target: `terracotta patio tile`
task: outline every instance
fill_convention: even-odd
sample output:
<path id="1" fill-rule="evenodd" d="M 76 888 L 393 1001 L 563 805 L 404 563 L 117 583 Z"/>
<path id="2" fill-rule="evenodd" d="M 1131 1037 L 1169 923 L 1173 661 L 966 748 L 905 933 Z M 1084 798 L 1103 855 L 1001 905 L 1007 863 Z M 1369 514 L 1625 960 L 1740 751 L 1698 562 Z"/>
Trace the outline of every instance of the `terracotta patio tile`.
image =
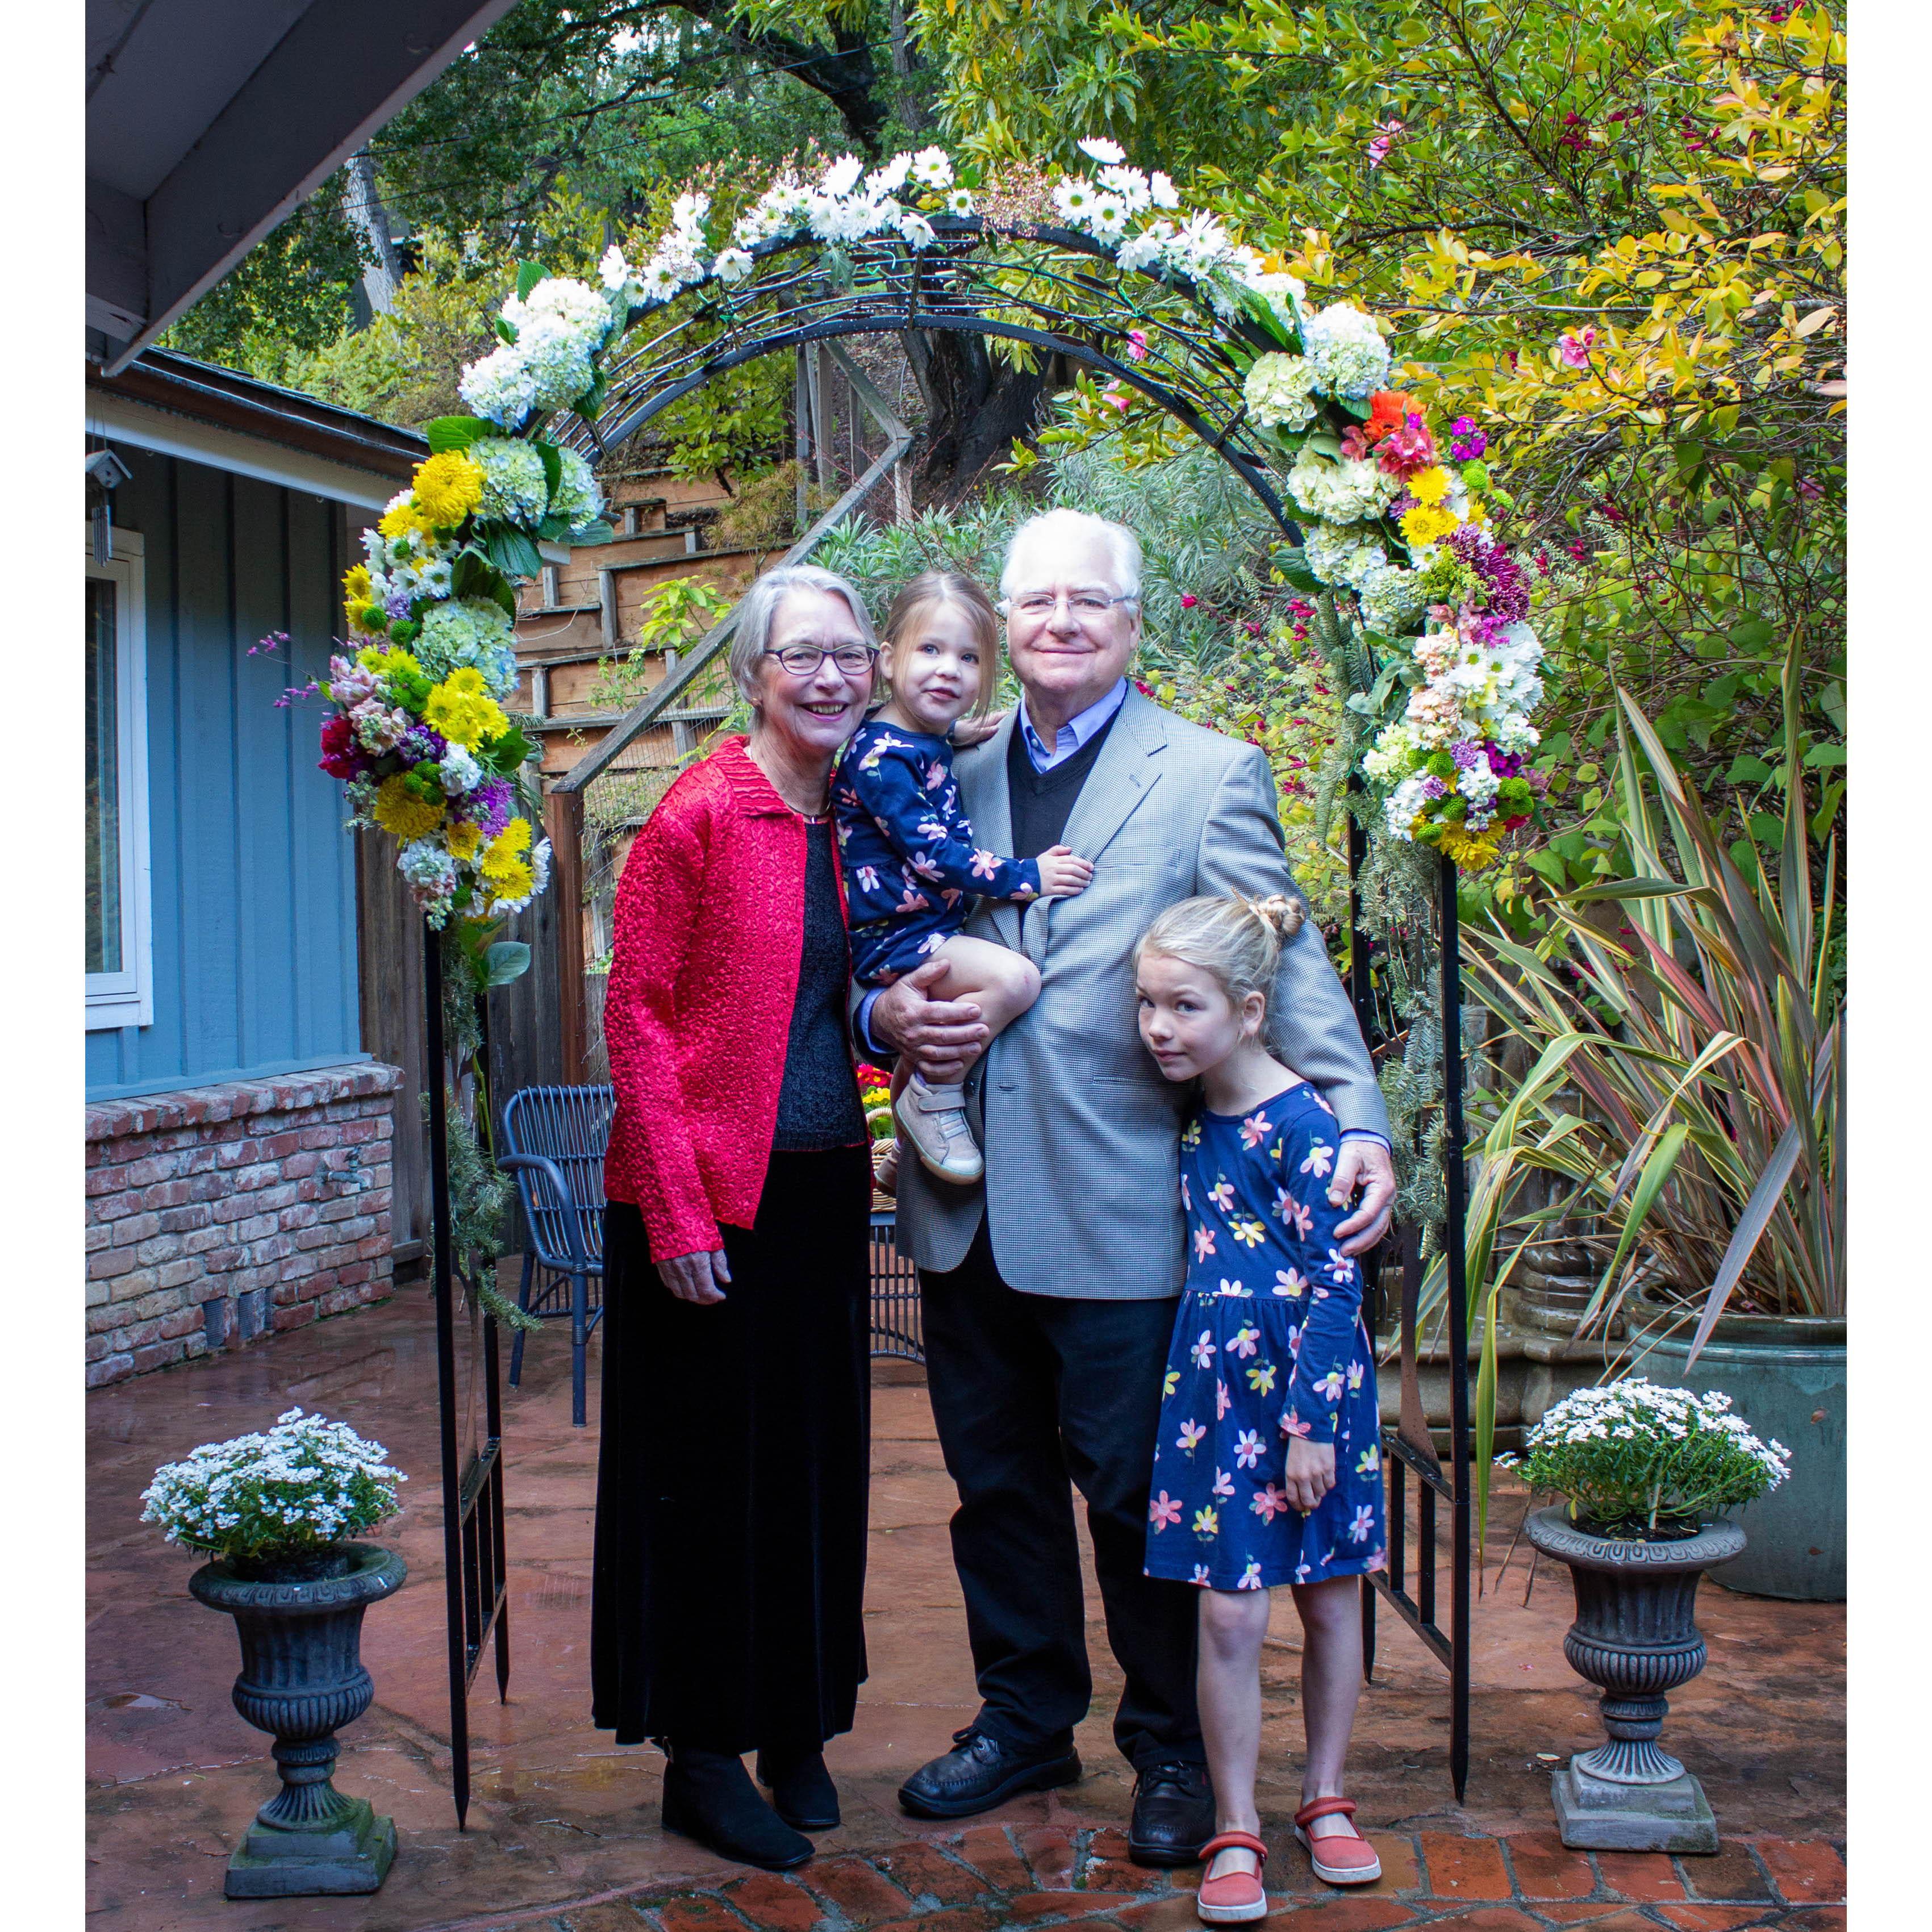
<path id="1" fill-rule="evenodd" d="M 1625 1899 L 1642 1903 L 1681 1900 L 1686 1897 L 1685 1888 L 1670 1858 L 1665 1854 L 1599 1852 L 1594 1855 L 1598 1869 L 1608 1888 Z"/>
<path id="2" fill-rule="evenodd" d="M 1502 1852 L 1495 1840 L 1456 1836 L 1441 1833 L 1423 1833 L 1420 1839 L 1430 1897 L 1444 1900 L 1507 1900 L 1513 1896 L 1512 1889 Z"/>
<path id="3" fill-rule="evenodd" d="M 823 1906 L 796 1880 L 771 1874 L 757 1872 L 723 1886 L 723 1897 L 739 1912 L 764 1932 L 812 1932 L 826 1917 Z"/>
<path id="4" fill-rule="evenodd" d="M 984 1908 L 940 1910 L 893 1923 L 885 1932 L 988 1932 L 1001 1922 L 998 1912 Z"/>
<path id="5" fill-rule="evenodd" d="M 943 1904 L 960 1904 L 978 1898 L 986 1888 L 979 1874 L 965 1868 L 934 1847 L 920 1841 L 910 1840 L 876 1856 L 872 1862 L 898 1886 L 915 1900 L 930 1896 Z"/>
<path id="6" fill-rule="evenodd" d="M 664 1900 L 655 1907 L 656 1916 L 666 1932 L 743 1932 L 742 1922 L 718 1900 L 702 1896 L 687 1896 Z"/>
<path id="7" fill-rule="evenodd" d="M 1678 1863 L 1685 1880 L 1688 1896 L 1694 1900 L 1721 1901 L 1772 1900 L 1774 1894 L 1748 1845 L 1738 1839 L 1724 1839 L 1715 1856 L 1682 1858 Z"/>
<path id="8" fill-rule="evenodd" d="M 904 1893 L 862 1858 L 848 1856 L 813 1861 L 800 1871 L 800 1881 L 832 1905 L 854 1928 L 866 1928 L 904 1917 L 912 1910 L 911 1901 Z"/>
<path id="9" fill-rule="evenodd" d="M 1543 1932 L 1538 1921 L 1514 1906 L 1491 1905 L 1472 1908 L 1430 1922 L 1456 1927 L 1461 1932 Z"/>
<path id="10" fill-rule="evenodd" d="M 622 1901 L 566 1910 L 554 1923 L 569 1932 L 646 1932 L 647 1924 L 636 1907 Z"/>
<path id="11" fill-rule="evenodd" d="M 1556 1918 L 1554 1922 L 1564 1924 L 1580 1923 L 1588 1925 L 1590 1932 L 1657 1932 L 1657 1922 L 1628 1905 L 1610 1905 L 1604 1907 L 1608 1916 L 1585 1920 Z M 1552 1908 L 1540 1905 L 1534 1909 L 1545 1918 L 1550 1917 Z"/>
<path id="12" fill-rule="evenodd" d="M 1752 1840 L 1751 1845 L 1780 1897 L 1789 1904 L 1834 1904 L 1844 1901 L 1846 1888 L 1845 1863 L 1834 1847 L 1828 1843 L 1766 1838 Z"/>
<path id="13" fill-rule="evenodd" d="M 973 1828 L 963 1834 L 956 1849 L 958 1855 L 986 1879 L 992 1887 L 1001 1892 L 1018 1892 L 1030 1888 L 1034 1880 L 1002 1826 L 990 1825 Z"/>
<path id="14" fill-rule="evenodd" d="M 1195 1893 L 1190 1888 L 1146 1900 L 1115 1911 L 1111 1916 L 1132 1932 L 1199 1932 L 1201 1922 L 1196 1912 Z M 1279 1922 L 1271 1916 L 1268 1924 Z"/>
<path id="15" fill-rule="evenodd" d="M 1085 1889 L 1030 1892 L 1004 1898 L 998 1909 L 1003 1919 L 1025 1924 L 1052 1916 L 1084 1917 L 1092 1914 L 1111 1912 L 1137 1902 L 1138 1894 L 1117 1892 L 1102 1892 Z"/>
<path id="16" fill-rule="evenodd" d="M 1076 1858 L 1072 1842 L 1065 1832 L 1051 1827 L 1037 1827 L 1020 1833 L 1020 1848 L 1038 1886 L 1043 1889 L 1071 1888 L 1073 1882 Z"/>
<path id="17" fill-rule="evenodd" d="M 1269 1932 L 1389 1932 L 1389 1929 L 1416 1925 L 1423 1922 L 1410 1904 L 1392 1899 L 1359 1896 L 1337 1898 L 1324 1903 L 1304 1906 L 1298 1900 L 1286 1912 L 1272 1912 L 1263 1924 Z M 1198 1932 L 1198 1918 L 1193 1922 Z"/>
<path id="18" fill-rule="evenodd" d="M 1684 1932 L 1732 1932 L 1736 1928 L 1777 1922 L 1774 1909 L 1762 1904 L 1730 1905 L 1689 1904 L 1660 1905 L 1656 1910 L 1668 1924 L 1684 1929 Z"/>
<path id="19" fill-rule="evenodd" d="M 1796 1909 L 1766 1923 L 1780 1928 L 1780 1932 L 1844 1932 L 1847 1924 L 1846 1910 L 1843 1905 Z"/>
<path id="20" fill-rule="evenodd" d="M 1420 1891 L 1423 1882 L 1414 1840 L 1407 1835 L 1371 1830 L 1361 1834 L 1375 1849 L 1383 1867 L 1382 1878 L 1366 1890 L 1372 1894 Z M 1302 1853 L 1302 1862 L 1306 1864 L 1306 1853 Z"/>
<path id="21" fill-rule="evenodd" d="M 1168 1873 L 1162 1868 L 1142 1867 L 1131 1862 L 1128 1838 L 1122 1832 L 1109 1829 L 1096 1834 L 1088 1846 L 1087 1860 L 1080 1876 L 1087 1888 L 1142 1894 L 1168 1888 Z"/>
<path id="22" fill-rule="evenodd" d="M 1554 1831 L 1514 1835 L 1504 1840 L 1520 1894 L 1526 1900 L 1583 1899 L 1596 1889 L 1596 1876 L 1585 1853 L 1566 1847 Z"/>
<path id="23" fill-rule="evenodd" d="M 1616 1919 L 1625 1924 L 1646 1922 L 1622 1902 L 1612 1900 L 1574 1901 L 1538 1901 L 1533 1906 L 1535 1914 L 1546 1922 L 1559 1926 L 1588 1925 L 1594 1928 Z"/>

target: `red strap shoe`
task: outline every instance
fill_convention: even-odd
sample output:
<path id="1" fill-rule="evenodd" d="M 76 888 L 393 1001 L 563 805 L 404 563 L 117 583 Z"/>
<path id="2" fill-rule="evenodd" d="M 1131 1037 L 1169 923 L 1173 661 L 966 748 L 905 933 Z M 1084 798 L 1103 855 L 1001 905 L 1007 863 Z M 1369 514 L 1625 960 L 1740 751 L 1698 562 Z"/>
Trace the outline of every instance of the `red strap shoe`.
<path id="1" fill-rule="evenodd" d="M 1268 1858 L 1268 1848 L 1260 1838 L 1246 1832 L 1231 1831 L 1217 1834 L 1202 1848 L 1201 1858 L 1208 1866 L 1222 1850 L 1242 1849 L 1254 1853 L 1258 1863 L 1256 1872 L 1237 1870 L 1217 1876 L 1204 1876 L 1198 1892 L 1197 1908 L 1200 1919 L 1210 1924 L 1243 1923 L 1262 1919 L 1268 1909 L 1260 1870 Z"/>
<path id="2" fill-rule="evenodd" d="M 1350 1886 L 1371 1882 L 1382 1876 L 1382 1868 L 1375 1850 L 1354 1828 L 1354 1802 L 1343 1798 L 1328 1796 L 1310 1802 L 1294 1814 L 1295 1837 L 1310 1852 L 1315 1875 L 1328 1884 Z M 1312 1838 L 1307 1828 L 1317 1820 L 1330 1816 L 1345 1816 L 1349 1820 L 1348 1832 Z"/>

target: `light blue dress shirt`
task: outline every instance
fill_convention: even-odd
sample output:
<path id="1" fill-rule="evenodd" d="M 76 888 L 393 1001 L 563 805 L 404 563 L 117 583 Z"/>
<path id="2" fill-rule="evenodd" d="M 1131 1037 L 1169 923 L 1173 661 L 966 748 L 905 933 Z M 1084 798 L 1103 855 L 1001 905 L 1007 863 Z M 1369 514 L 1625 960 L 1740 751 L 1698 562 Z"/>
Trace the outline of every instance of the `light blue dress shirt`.
<path id="1" fill-rule="evenodd" d="M 1024 700 L 1021 703 L 1018 722 L 1025 749 L 1036 770 L 1049 770 L 1080 750 L 1110 721 L 1124 702 L 1128 682 L 1124 676 L 1106 694 L 1058 728 L 1054 744 L 1050 749 L 1036 731 Z"/>

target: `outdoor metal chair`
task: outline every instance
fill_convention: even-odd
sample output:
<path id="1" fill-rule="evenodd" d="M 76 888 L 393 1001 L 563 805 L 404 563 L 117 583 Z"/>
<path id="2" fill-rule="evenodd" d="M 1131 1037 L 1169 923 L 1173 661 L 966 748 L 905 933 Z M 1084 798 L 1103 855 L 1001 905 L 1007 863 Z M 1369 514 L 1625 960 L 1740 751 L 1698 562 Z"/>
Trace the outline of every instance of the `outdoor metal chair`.
<path id="1" fill-rule="evenodd" d="M 586 1352 L 588 1338 L 602 1315 L 604 1161 L 614 1104 L 611 1087 L 531 1086 L 513 1094 L 504 1108 L 500 1170 L 514 1175 L 529 1235 L 518 1299 L 518 1306 L 543 1319 L 569 1318 L 572 1332 L 573 1424 L 586 1424 Z M 509 1382 L 518 1387 L 526 1331 L 519 1328 L 512 1348 Z"/>

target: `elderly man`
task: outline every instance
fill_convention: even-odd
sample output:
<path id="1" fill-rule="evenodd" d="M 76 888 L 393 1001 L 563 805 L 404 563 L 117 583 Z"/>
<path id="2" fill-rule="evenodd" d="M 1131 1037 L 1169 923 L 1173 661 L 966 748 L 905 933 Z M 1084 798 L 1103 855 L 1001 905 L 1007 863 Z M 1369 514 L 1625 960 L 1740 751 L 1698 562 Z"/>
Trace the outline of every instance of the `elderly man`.
<path id="1" fill-rule="evenodd" d="M 959 1817 L 1081 1776 L 1072 1734 L 1091 1701 L 1083 1594 L 1069 1477 L 1084 1496 L 1110 1644 L 1125 1676 L 1113 1734 L 1137 1774 L 1130 1848 L 1144 1864 L 1192 1862 L 1216 1823 L 1195 1704 L 1195 1592 L 1142 1574 L 1148 1487 L 1166 1352 L 1185 1264 L 1176 1157 L 1180 1092 L 1163 1081 L 1136 1036 L 1131 949 L 1162 908 L 1195 894 L 1292 894 L 1268 764 L 1261 751 L 1180 720 L 1131 688 L 1126 674 L 1140 633 L 1140 543 L 1125 526 L 1060 509 L 1025 523 L 1012 539 L 1002 579 L 1009 653 L 1024 699 L 988 742 L 958 760 L 962 801 L 984 845 L 1025 857 L 1064 842 L 1095 866 L 1080 896 L 1021 906 L 982 901 L 967 931 L 1024 951 L 1042 972 L 1040 998 L 967 1074 L 968 1106 L 985 1149 L 984 1181 L 963 1187 L 900 1163 L 900 1244 L 920 1266 L 932 1406 L 960 1505 L 950 1524 L 982 1708 L 950 1751 L 920 1768 L 900 1790 L 904 1808 L 922 1817 Z M 1285 947 L 1273 1003 L 1288 1060 L 1324 1094 L 1344 1133 L 1330 1199 L 1363 1198 L 1342 1228 L 1354 1255 L 1380 1238 L 1395 1190 L 1383 1106 L 1352 1010 L 1312 921 Z M 859 1023 L 876 1048 L 910 1054 L 932 1084 L 952 1083 L 987 1034 L 974 1006 L 929 1000 L 926 968 L 862 1001 Z"/>

